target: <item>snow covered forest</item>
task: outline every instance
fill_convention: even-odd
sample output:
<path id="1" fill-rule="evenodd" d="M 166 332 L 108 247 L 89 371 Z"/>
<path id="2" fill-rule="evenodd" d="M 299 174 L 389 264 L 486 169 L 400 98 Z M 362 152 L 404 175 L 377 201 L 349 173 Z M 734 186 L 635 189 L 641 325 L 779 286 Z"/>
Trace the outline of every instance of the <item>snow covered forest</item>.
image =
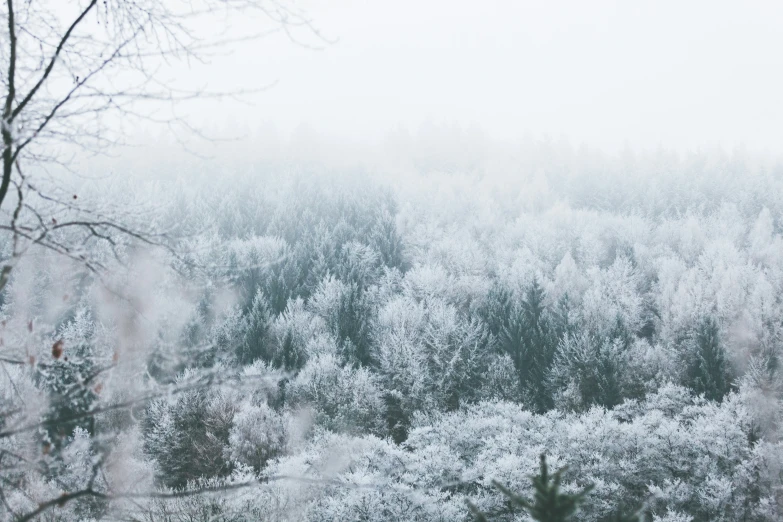
<path id="1" fill-rule="evenodd" d="M 230 0 L 5 0 L 0 9 L 0 522 L 778 522 L 783 520 L 783 108 L 783 7 L 774 2 L 567 0 L 552 2 Z"/>
<path id="2" fill-rule="evenodd" d="M 84 181 L 75 191 L 84 205 L 107 198 L 137 210 L 137 218 L 167 233 L 164 248 L 143 246 L 118 233 L 115 243 L 85 241 L 111 270 L 103 277 L 56 253 L 43 250 L 16 267 L 2 295 L 0 398 L 0 487 L 2 520 L 82 520 L 471 521 L 468 500 L 492 521 L 530 520 L 511 507 L 492 480 L 528 497 L 542 452 L 553 469 L 563 468 L 564 491 L 595 485 L 581 507 L 577 520 L 608 521 L 642 508 L 642 521 L 775 521 L 783 518 L 783 369 L 783 165 L 737 152 L 678 155 L 662 151 L 611 157 L 548 142 L 533 143 L 507 154 L 438 152 L 431 141 L 416 147 L 413 139 L 395 167 L 330 167 L 328 161 L 301 161 L 302 154 L 244 164 L 227 162 L 219 175 L 195 161 L 179 173 L 157 160 L 145 183 Z"/>

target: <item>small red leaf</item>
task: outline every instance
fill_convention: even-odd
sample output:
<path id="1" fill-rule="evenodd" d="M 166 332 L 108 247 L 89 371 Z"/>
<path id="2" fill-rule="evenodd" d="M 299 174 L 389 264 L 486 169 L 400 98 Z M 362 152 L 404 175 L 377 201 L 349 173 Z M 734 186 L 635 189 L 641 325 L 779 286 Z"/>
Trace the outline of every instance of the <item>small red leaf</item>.
<path id="1" fill-rule="evenodd" d="M 52 349 L 52 355 L 55 359 L 59 359 L 62 355 L 63 353 L 64 343 L 62 339 L 60 339 L 53 344 Z"/>

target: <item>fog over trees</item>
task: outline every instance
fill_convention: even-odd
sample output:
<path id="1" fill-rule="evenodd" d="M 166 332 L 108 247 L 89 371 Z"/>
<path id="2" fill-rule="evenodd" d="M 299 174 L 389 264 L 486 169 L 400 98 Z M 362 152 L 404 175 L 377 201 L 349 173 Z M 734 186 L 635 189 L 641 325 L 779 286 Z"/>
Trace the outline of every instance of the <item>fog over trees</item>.
<path id="1" fill-rule="evenodd" d="M 44 515 L 60 519 L 229 520 L 472 520 L 467 501 L 495 521 L 521 518 L 492 481 L 528 497 L 542 452 L 554 470 L 567 466 L 561 478 L 566 492 L 593 485 L 580 508 L 578 520 L 607 520 L 642 509 L 647 520 L 778 520 L 781 514 L 781 316 L 783 179 L 779 164 L 720 154 L 675 156 L 664 152 L 614 159 L 541 142 L 527 145 L 523 156 L 499 169 L 489 153 L 447 164 L 424 150 L 412 151 L 401 164 L 340 170 L 314 156 L 264 158 L 215 179 L 210 169 L 178 175 L 137 174 L 132 197 L 157 202 L 145 219 L 162 229 L 188 224 L 164 251 L 130 246 L 104 260 L 111 269 L 100 276 L 52 251 L 42 251 L 16 267 L 3 294 L 3 506 L 10 521 L 64 495 L 84 492 Z M 127 185 L 92 181 L 79 185 L 80 194 L 127 200 Z"/>
<path id="2" fill-rule="evenodd" d="M 4 173 L 0 190 L 0 520 L 7 521 L 500 521 L 779 521 L 783 514 L 783 162 L 768 155 L 718 149 L 685 153 L 664 148 L 608 154 L 561 140 L 529 139 L 502 142 L 458 125 L 394 131 L 374 146 L 340 144 L 303 127 L 289 138 L 256 133 L 222 146 L 209 141 L 213 157 L 191 154 L 170 134 L 180 118 L 166 112 L 160 139 L 143 139 L 141 148 L 115 149 L 126 138 L 115 116 L 145 116 L 149 101 L 170 107 L 199 96 L 222 98 L 236 93 L 179 90 L 157 82 L 135 58 L 145 57 L 159 20 L 190 20 L 156 2 L 85 2 L 71 19 L 53 4 L 8 1 L 5 48 Z M 141 76 L 143 90 L 114 92 L 103 82 L 94 91 L 79 69 L 104 71 L 102 42 L 121 49 L 143 33 L 142 42 L 119 68 Z M 257 13 L 279 27 L 321 37 L 308 18 L 273 4 Z M 89 19 L 93 9 L 101 28 L 49 43 L 63 20 Z M 260 2 L 204 0 L 193 16 L 213 16 L 220 9 L 256 9 Z M 214 48 L 197 40 L 175 40 L 163 58 Z M 92 152 L 112 152 L 109 158 L 83 159 Z M 220 48 L 242 38 L 211 41 Z M 92 123 L 94 113 L 115 115 Z M 124 92 L 129 105 L 114 102 Z"/>

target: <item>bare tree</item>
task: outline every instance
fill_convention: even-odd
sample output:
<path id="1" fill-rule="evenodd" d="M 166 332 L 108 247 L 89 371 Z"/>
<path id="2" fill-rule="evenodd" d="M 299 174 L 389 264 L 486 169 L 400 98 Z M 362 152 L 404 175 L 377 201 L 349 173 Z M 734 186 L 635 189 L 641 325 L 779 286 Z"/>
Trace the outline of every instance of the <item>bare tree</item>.
<path id="1" fill-rule="evenodd" d="M 0 293 L 5 289 L 18 263 L 35 250 L 61 255 L 99 276 L 107 266 L 107 255 L 122 258 L 125 246 L 135 243 L 171 248 L 166 233 L 142 221 L 133 209 L 111 209 L 111 203 L 87 202 L 58 177 L 63 172 L 75 173 L 71 161 L 77 153 L 100 154 L 121 144 L 129 122 L 149 121 L 199 134 L 186 119 L 179 117 L 175 107 L 185 101 L 238 96 L 252 91 L 238 89 L 225 92 L 181 88 L 161 80 L 157 73 L 176 60 L 201 61 L 237 42 L 254 39 L 281 30 L 293 38 L 292 29 L 299 27 L 320 39 L 303 13 L 278 0 L 6 0 L 2 12 L 4 32 L 0 47 L 1 80 L 4 91 L 0 134 L 3 142 L 2 175 L 0 185 Z M 157 398 L 226 383 L 210 372 L 175 385 L 153 386 L 133 396 L 121 396 L 76 412 L 67 410 L 46 414 L 33 389 L 20 389 L 22 372 L 35 372 L 39 377 L 61 370 L 63 347 L 60 340 L 53 344 L 50 363 L 25 354 L 25 339 L 12 337 L 3 320 L 0 336 L 0 348 L 0 377 L 14 397 L 0 397 L 0 511 L 14 520 L 31 520 L 73 500 L 88 498 L 107 499 L 114 494 L 105 487 L 104 466 L 109 450 L 98 447 L 88 482 L 54 497 L 35 501 L 35 507 L 25 512 L 13 511 L 6 497 L 11 493 L 28 496 L 25 472 L 42 465 L 14 451 L 14 438 L 85 418 L 137 409 Z M 97 382 L 117 365 L 112 359 L 95 361 L 89 372 L 81 374 L 61 393 L 64 400 L 78 400 L 83 394 L 98 393 Z M 270 28 L 238 35 L 220 26 L 227 15 L 264 17 Z M 78 356 L 71 355 L 70 365 L 79 364 Z M 175 495 L 197 494 L 193 490 Z"/>
<path id="2" fill-rule="evenodd" d="M 121 143 L 128 123 L 146 120 L 199 132 L 173 110 L 178 103 L 212 97 L 236 96 L 246 91 L 213 92 L 202 89 L 180 89 L 161 80 L 156 73 L 174 60 L 200 61 L 238 41 L 258 38 L 275 29 L 291 34 L 292 28 L 301 27 L 316 35 L 304 14 L 277 0 L 88 0 L 65 2 L 55 0 L 6 0 L 4 13 L 6 30 L 0 61 L 4 99 L 2 118 L 3 166 L 0 184 L 0 230 L 8 232 L 9 244 L 0 269 L 0 291 L 4 288 L 15 265 L 32 246 L 51 250 L 81 263 L 93 272 L 103 268 L 100 260 L 90 256 L 88 246 L 101 241 L 115 251 L 117 235 L 150 244 L 162 244 L 162 232 L 136 226 L 120 211 L 108 212 L 83 204 L 76 195 L 44 175 L 46 167 L 59 166 L 69 171 L 71 155 L 75 149 L 97 154 Z M 269 30 L 237 35 L 220 28 L 220 21 L 229 14 L 256 15 L 271 21 Z M 150 104 L 167 105 L 168 111 L 151 110 Z"/>

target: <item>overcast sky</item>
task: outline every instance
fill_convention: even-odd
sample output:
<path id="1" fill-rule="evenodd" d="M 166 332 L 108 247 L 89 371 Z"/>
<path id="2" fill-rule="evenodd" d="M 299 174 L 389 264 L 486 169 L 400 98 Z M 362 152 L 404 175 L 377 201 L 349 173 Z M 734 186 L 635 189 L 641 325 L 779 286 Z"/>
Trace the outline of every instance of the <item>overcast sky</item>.
<path id="1" fill-rule="evenodd" d="M 223 102 L 215 121 L 239 127 L 273 125 L 285 134 L 303 123 L 327 135 L 353 141 L 381 136 L 399 126 L 415 132 L 425 122 L 479 127 L 490 137 L 513 140 L 526 135 L 564 137 L 576 145 L 583 143 L 614 151 L 626 146 L 649 148 L 662 146 L 689 149 L 718 145 L 783 152 L 783 4 L 775 1 L 561 1 L 453 0 L 305 0 L 304 4 L 317 27 L 336 42 L 318 51 L 293 44 L 284 37 L 274 37 L 242 46 L 229 57 L 217 59 L 203 73 L 212 86 L 258 85 L 277 80 L 276 86 L 254 98 L 253 108 Z"/>

